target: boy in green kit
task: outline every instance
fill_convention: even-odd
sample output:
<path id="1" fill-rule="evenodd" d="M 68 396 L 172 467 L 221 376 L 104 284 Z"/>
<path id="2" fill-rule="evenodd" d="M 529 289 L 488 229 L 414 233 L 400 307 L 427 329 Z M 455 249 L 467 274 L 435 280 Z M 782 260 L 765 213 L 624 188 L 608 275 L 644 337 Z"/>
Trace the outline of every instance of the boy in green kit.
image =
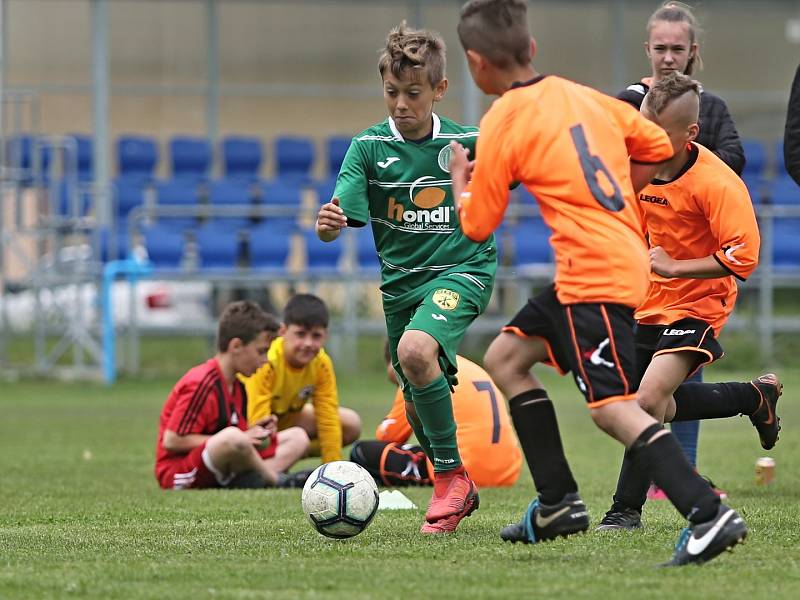
<path id="1" fill-rule="evenodd" d="M 393 365 L 403 390 L 409 422 L 435 469 L 435 485 L 421 533 L 453 532 L 460 521 L 479 507 L 478 491 L 461 464 L 452 409 L 451 388 L 456 379 L 456 350 L 469 324 L 484 311 L 491 295 L 496 269 L 496 250 L 493 237 L 476 244 L 463 235 L 459 225 L 450 186 L 450 141 L 455 140 L 473 152 L 479 131 L 436 115 L 432 106 L 443 98 L 447 88 L 444 41 L 433 32 L 408 29 L 404 23 L 391 31 L 378 61 L 389 118 L 354 137 L 338 176 L 333 199 L 320 208 L 315 228 L 321 241 L 334 241 L 344 227 L 361 227 L 371 223 L 381 267 L 381 290 Z"/>

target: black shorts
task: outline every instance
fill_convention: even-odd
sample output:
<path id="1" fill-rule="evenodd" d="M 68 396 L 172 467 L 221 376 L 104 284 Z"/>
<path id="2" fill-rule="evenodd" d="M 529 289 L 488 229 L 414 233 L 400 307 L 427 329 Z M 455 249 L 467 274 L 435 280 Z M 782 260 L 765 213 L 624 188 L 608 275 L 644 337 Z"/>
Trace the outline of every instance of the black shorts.
<path id="1" fill-rule="evenodd" d="M 637 325 L 635 329 L 636 359 L 638 375 L 641 379 L 654 356 L 668 353 L 689 351 L 694 353 L 696 357 L 696 363 L 687 377 L 688 379 L 702 367 L 716 361 L 724 355 L 723 349 L 716 338 L 712 327 L 707 323 L 698 319 L 686 318 L 667 325 Z"/>
<path id="2" fill-rule="evenodd" d="M 555 286 L 551 285 L 528 302 L 502 330 L 525 338 L 536 337 L 544 341 L 549 357 L 545 362 L 562 374 L 572 372 L 575 382 L 592 408 L 617 400 L 633 400 L 640 380 L 636 376 L 633 308 L 611 303 L 591 303 L 562 305 L 556 297 Z"/>

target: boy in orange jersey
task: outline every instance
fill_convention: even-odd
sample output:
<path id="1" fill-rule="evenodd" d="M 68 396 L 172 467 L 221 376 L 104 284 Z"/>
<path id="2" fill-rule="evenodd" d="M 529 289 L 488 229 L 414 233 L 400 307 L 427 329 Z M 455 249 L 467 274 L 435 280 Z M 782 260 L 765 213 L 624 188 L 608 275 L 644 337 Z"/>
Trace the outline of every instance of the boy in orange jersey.
<path id="1" fill-rule="evenodd" d="M 459 198 L 462 231 L 473 240 L 484 239 L 499 225 L 508 202 L 508 185 L 515 180 L 525 185 L 538 201 L 544 219 L 551 229 L 556 265 L 555 285 L 528 302 L 491 344 L 484 361 L 488 371 L 509 400 L 512 418 L 539 495 L 529 506 L 521 522 L 504 528 L 500 536 L 507 541 L 532 543 L 587 530 L 590 521 L 563 451 L 553 404 L 530 368 L 537 362 L 550 363 L 564 372 L 571 371 L 589 406 L 592 419 L 601 429 L 625 445 L 635 465 L 655 481 L 691 524 L 669 564 L 699 563 L 711 559 L 746 536 L 746 525 L 736 512 L 722 505 L 706 481 L 693 470 L 673 435 L 635 402 L 637 388 L 632 311 L 643 302 L 648 288 L 649 260 L 635 194 L 651 180 L 659 164 L 673 156 L 672 144 L 663 130 L 620 101 L 559 77 L 538 75 L 530 62 L 536 48 L 527 26 L 527 3 L 523 0 L 472 0 L 462 8 L 458 31 L 474 81 L 486 93 L 501 96 L 482 119 L 474 170 L 464 149 L 454 143 L 451 164 L 454 195 Z"/>
<path id="2" fill-rule="evenodd" d="M 460 379 L 453 391 L 453 412 L 457 427 L 457 440 L 462 460 L 472 479 L 480 487 L 512 486 L 519 477 L 522 458 L 502 395 L 485 371 L 478 365 L 461 356 L 456 356 Z M 376 439 L 356 442 L 351 451 L 350 459 L 368 469 L 380 484 L 389 486 L 428 485 L 432 482 L 433 471 L 421 447 L 406 444 L 413 431 L 406 415 L 405 398 L 391 364 L 390 348 L 387 341 L 384 351 L 388 378 L 398 389 L 391 409 L 376 430 Z"/>
<path id="3" fill-rule="evenodd" d="M 746 383 L 682 383 L 698 369 L 722 357 L 723 353 L 717 338 L 734 307 L 737 295 L 736 279 L 745 280 L 757 267 L 760 241 L 758 227 L 747 188 L 736 174 L 707 148 L 693 142 L 699 130 L 699 84 L 686 75 L 674 73 L 656 82 L 644 99 L 642 114 L 665 129 L 676 152 L 671 160 L 661 164 L 655 178 L 639 195 L 650 243 L 651 283 L 647 297 L 634 314 L 638 322 L 635 337 L 638 368 L 641 378 L 637 401 L 647 412 L 662 422 L 669 422 L 748 415 L 759 434 L 763 448 L 771 449 L 777 440 L 780 427 L 775 410 L 782 386 L 775 374 L 767 374 Z M 612 506 L 597 529 L 638 529 L 649 482 L 626 452 Z"/>

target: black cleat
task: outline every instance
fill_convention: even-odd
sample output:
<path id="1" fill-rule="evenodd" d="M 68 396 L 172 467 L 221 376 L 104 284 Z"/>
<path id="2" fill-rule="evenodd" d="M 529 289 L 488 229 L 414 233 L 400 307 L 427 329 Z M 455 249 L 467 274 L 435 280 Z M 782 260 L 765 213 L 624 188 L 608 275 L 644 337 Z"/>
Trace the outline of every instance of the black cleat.
<path id="1" fill-rule="evenodd" d="M 281 488 L 303 488 L 308 478 L 315 469 L 309 469 L 290 473 L 279 473 L 278 480 L 276 483 L 276 487 Z"/>
<path id="2" fill-rule="evenodd" d="M 721 504 L 715 517 L 704 523 L 692 525 L 683 530 L 676 545 L 675 552 L 671 561 L 660 566 L 681 566 L 689 564 L 701 564 L 710 560 L 744 540 L 748 532 L 746 525 L 738 513 L 729 507 Z"/>
<path id="3" fill-rule="evenodd" d="M 595 529 L 595 531 L 622 530 L 631 530 L 642 529 L 641 512 L 615 503 L 603 518 Z"/>
<path id="4" fill-rule="evenodd" d="M 750 381 L 760 396 L 761 401 L 756 411 L 749 417 L 753 425 L 757 429 L 762 447 L 767 450 L 772 449 L 777 441 L 780 428 L 780 419 L 776 413 L 777 402 L 782 393 L 783 386 L 776 375 L 769 373 Z"/>
<path id="5" fill-rule="evenodd" d="M 572 493 L 566 495 L 560 503 L 550 506 L 541 504 L 538 498 L 532 501 L 528 507 L 520 523 L 508 525 L 502 529 L 500 535 L 502 539 L 513 543 L 520 542 L 528 544 L 554 539 L 559 536 L 565 537 L 572 534 L 586 531 L 589 526 L 589 516 L 586 506 L 577 493 Z"/>

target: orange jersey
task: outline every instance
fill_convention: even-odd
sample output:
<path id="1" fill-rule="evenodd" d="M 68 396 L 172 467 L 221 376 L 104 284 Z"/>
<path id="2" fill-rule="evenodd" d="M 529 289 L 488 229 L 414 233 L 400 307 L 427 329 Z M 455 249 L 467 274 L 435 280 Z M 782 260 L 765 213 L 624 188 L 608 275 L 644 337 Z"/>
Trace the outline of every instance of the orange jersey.
<path id="1" fill-rule="evenodd" d="M 462 460 L 470 476 L 479 487 L 512 486 L 518 478 L 522 462 L 522 457 L 506 406 L 504 397 L 485 371 L 478 365 L 457 355 L 458 378 L 459 382 L 452 397 L 454 417 L 457 425 L 457 441 Z M 387 442 L 405 443 L 413 432 L 405 416 L 405 401 L 402 391 L 398 389 L 393 406 L 376 431 L 376 439 Z"/>
<path id="2" fill-rule="evenodd" d="M 718 336 L 734 306 L 737 294 L 736 277 L 744 281 L 756 268 L 759 256 L 760 236 L 750 196 L 742 180 L 720 159 L 709 150 L 698 144 L 693 144 L 690 159 L 683 171 L 670 182 L 653 181 L 639 195 L 651 246 L 660 246 L 674 259 L 681 260 L 701 258 L 713 255 L 717 262 L 729 272 L 730 276 L 711 279 L 665 278 L 653 273 L 647 298 L 634 314 L 642 324 L 669 324 L 686 317 L 699 319 L 710 324 Z"/>
<path id="3" fill-rule="evenodd" d="M 554 76 L 547 76 L 511 89 L 495 102 L 481 121 L 476 153 L 477 159 L 470 183 L 460 199 L 461 230 L 473 240 L 484 240 L 500 223 L 508 202 L 509 184 L 519 180 L 538 200 L 543 218 L 553 232 L 550 241 L 554 250 L 556 266 L 555 283 L 558 300 L 563 304 L 598 302 L 618 303 L 635 308 L 644 300 L 647 289 L 649 265 L 641 218 L 636 203 L 630 176 L 630 162 L 659 163 L 674 155 L 668 137 L 661 128 L 647 120 L 628 104 L 576 83 Z"/>

